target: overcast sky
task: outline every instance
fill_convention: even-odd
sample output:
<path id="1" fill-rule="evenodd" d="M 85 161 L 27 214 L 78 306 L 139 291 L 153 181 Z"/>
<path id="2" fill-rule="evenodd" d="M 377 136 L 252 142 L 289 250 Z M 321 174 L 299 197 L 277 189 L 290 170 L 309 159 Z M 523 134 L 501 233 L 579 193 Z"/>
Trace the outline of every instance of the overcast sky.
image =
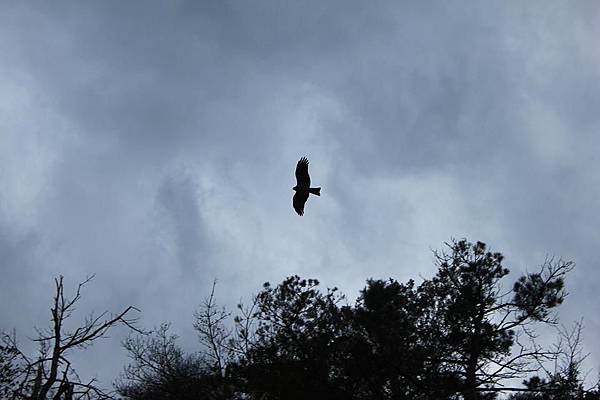
<path id="1" fill-rule="evenodd" d="M 198 348 L 191 324 L 193 311 L 218 278 L 217 300 L 229 306 L 259 290 L 264 281 L 278 282 L 292 274 L 317 278 L 354 298 L 367 278 L 417 279 L 434 274 L 431 251 L 453 237 L 484 241 L 507 256 L 506 265 L 516 274 L 536 267 L 550 254 L 578 264 L 566 283 L 570 294 L 560 313 L 565 324 L 583 317 L 591 368 L 600 366 L 598 271 L 600 234 L 600 3 L 552 1 L 419 2 L 284 1 L 0 2 L 0 329 L 15 329 L 23 343 L 48 321 L 53 277 L 64 274 L 68 289 L 95 272 L 74 323 L 88 311 L 118 311 L 131 304 L 142 309 L 140 324 L 147 327 L 169 320 L 187 350 Z M 96 374 L 107 387 L 125 364 L 125 354 L 118 344 L 124 332 L 120 329 L 77 361 L 83 374 Z M 291 204 L 295 164 L 301 156 L 309 157 L 312 183 L 323 188 L 321 197 L 308 200 L 305 217 L 296 216 Z"/>

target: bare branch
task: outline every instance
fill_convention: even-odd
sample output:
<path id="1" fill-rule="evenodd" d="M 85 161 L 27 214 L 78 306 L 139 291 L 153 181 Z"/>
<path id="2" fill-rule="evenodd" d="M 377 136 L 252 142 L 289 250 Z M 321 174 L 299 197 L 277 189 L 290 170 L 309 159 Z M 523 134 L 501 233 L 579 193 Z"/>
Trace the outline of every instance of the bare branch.
<path id="1" fill-rule="evenodd" d="M 20 383 L 14 393 L 15 398 L 23 398 L 45 400 L 51 394 L 53 399 L 70 398 L 76 394 L 79 398 L 92 399 L 108 399 L 114 397 L 109 393 L 104 391 L 95 385 L 95 379 L 83 384 L 67 357 L 67 352 L 74 348 L 83 348 L 92 345 L 94 341 L 105 336 L 109 329 L 121 323 L 134 331 L 143 332 L 135 327 L 136 318 L 128 318 L 132 311 L 140 311 L 132 306 L 126 307 L 121 313 L 110 315 L 105 311 L 95 318 L 92 314 L 78 327 L 71 333 L 64 331 L 65 321 L 72 317 L 85 285 L 93 279 L 94 275 L 88 277 L 78 285 L 73 296 L 69 298 L 65 295 L 63 275 L 54 279 L 55 290 L 50 311 L 51 315 L 51 325 L 48 331 L 37 330 L 39 336 L 32 341 L 39 343 L 39 355 L 35 360 L 19 350 L 16 340 L 16 336 L 2 335 L 2 342 L 14 347 L 23 367 L 19 372 Z"/>

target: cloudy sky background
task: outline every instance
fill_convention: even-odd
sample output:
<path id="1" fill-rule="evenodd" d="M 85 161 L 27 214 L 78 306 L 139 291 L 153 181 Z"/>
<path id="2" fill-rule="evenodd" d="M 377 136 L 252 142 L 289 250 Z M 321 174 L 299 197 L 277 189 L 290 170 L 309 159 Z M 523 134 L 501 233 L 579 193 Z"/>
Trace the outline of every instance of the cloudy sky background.
<path id="1" fill-rule="evenodd" d="M 570 295 L 560 314 L 565 324 L 584 317 L 586 348 L 592 352 L 590 367 L 600 367 L 599 313 L 600 141 L 600 4 L 596 2 L 347 2 L 214 1 L 22 3 L 0 2 L 0 330 L 16 329 L 22 342 L 48 321 L 53 277 L 63 274 L 69 288 L 95 272 L 79 310 L 117 311 L 131 304 L 142 309 L 140 324 L 147 327 L 169 320 L 187 350 L 196 349 L 191 315 L 217 278 L 217 300 L 229 306 L 257 291 L 264 281 L 278 282 L 292 274 L 319 278 L 325 286 L 337 286 L 352 299 L 368 277 L 407 279 L 433 275 L 432 252 L 452 237 L 484 241 L 507 256 L 506 264 L 515 274 L 538 266 L 548 254 L 578 263 L 567 283 Z M 98 376 L 108 387 L 126 361 L 118 343 L 125 331 L 119 330 L 77 359 L 80 371 Z M 304 218 L 297 217 L 291 207 L 294 165 L 302 155 L 310 158 L 313 183 L 323 187 L 321 198 L 309 200 Z"/>

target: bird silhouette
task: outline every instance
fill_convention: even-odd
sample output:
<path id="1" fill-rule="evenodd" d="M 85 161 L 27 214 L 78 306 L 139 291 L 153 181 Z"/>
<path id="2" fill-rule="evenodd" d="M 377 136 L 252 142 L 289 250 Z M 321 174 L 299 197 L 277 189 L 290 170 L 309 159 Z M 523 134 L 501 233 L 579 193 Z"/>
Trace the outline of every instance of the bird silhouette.
<path id="1" fill-rule="evenodd" d="M 304 208 L 305 204 L 308 199 L 310 194 L 320 196 L 321 187 L 313 188 L 310 187 L 311 179 L 308 170 L 309 161 L 306 157 L 302 157 L 297 164 L 295 174 L 297 182 L 296 186 L 292 188 L 296 192 L 293 198 L 293 207 L 300 217 L 304 214 Z"/>

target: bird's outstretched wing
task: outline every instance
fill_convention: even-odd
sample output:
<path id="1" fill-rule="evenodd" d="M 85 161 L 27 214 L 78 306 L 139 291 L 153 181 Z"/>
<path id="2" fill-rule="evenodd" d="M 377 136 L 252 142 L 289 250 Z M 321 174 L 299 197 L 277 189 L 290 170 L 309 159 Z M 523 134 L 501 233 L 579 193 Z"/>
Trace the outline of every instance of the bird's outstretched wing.
<path id="1" fill-rule="evenodd" d="M 306 187 L 310 187 L 310 178 L 309 174 L 308 169 L 309 162 L 306 157 L 302 157 L 298 162 L 296 168 L 295 174 L 297 181 L 298 186 Z M 294 205 L 296 202 L 294 199 Z M 303 204 L 305 200 L 304 199 Z"/>
<path id="2" fill-rule="evenodd" d="M 308 191 L 304 192 L 296 192 L 294 196 L 293 197 L 293 207 L 298 214 L 298 215 L 302 216 L 304 213 L 304 206 L 309 196 L 309 195 Z"/>

